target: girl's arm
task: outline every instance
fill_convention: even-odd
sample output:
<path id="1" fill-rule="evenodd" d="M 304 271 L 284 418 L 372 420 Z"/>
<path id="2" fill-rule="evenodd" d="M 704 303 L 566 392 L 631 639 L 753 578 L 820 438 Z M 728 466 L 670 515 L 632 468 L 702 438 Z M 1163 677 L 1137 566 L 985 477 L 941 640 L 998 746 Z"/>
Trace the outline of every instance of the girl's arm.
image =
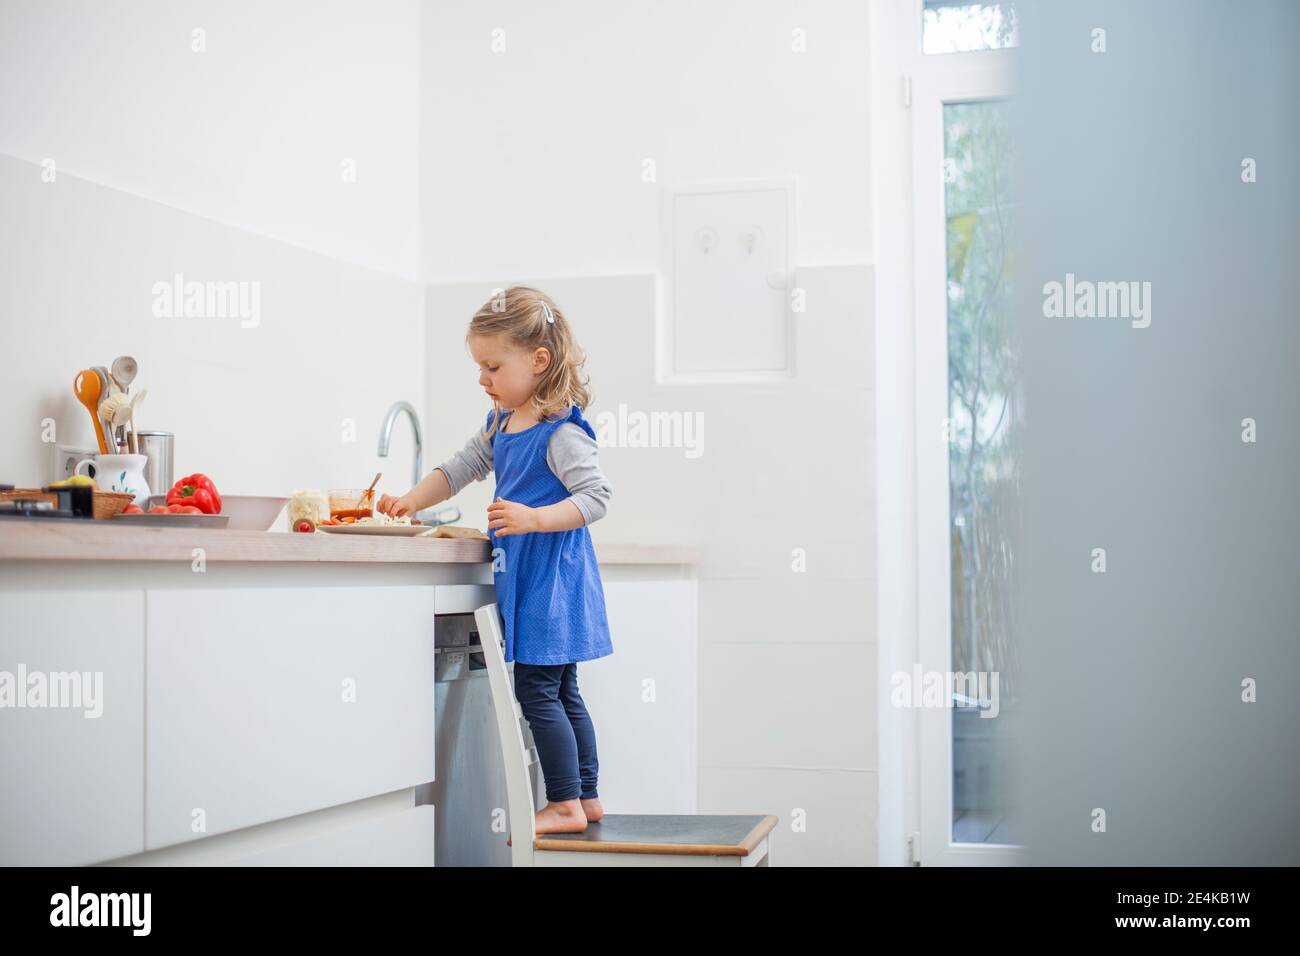
<path id="1" fill-rule="evenodd" d="M 441 466 L 436 468 L 426 476 L 400 499 L 407 503 L 412 513 L 424 510 L 451 497 L 452 493 L 450 483 Z"/>
<path id="2" fill-rule="evenodd" d="M 551 505 L 539 507 L 535 509 L 537 524 L 536 530 L 542 532 L 552 532 L 570 530 L 582 527 L 587 522 L 571 497 Z"/>
<path id="3" fill-rule="evenodd" d="M 387 494 L 381 495 L 376 505 L 378 511 L 396 518 L 414 514 L 446 499 L 451 496 L 451 489 L 447 478 L 440 466 L 429 474 L 405 494 L 397 498 Z"/>
<path id="4" fill-rule="evenodd" d="M 462 449 L 427 475 L 413 488 L 398 499 L 384 494 L 378 503 L 378 510 L 396 517 L 421 511 L 451 497 L 472 480 L 483 480 L 493 468 L 492 447 L 480 432 L 476 432 Z"/>
<path id="5" fill-rule="evenodd" d="M 554 505 L 538 510 L 550 512 L 548 524 L 558 520 L 564 527 L 548 527 L 543 530 L 567 530 L 592 523 L 605 515 L 612 492 L 612 485 L 600 468 L 597 443 L 576 423 L 568 422 L 554 432 L 548 444 L 547 461 L 549 467 L 570 493 L 570 497 Z M 581 520 L 576 524 L 569 524 L 570 514 L 575 508 Z"/>

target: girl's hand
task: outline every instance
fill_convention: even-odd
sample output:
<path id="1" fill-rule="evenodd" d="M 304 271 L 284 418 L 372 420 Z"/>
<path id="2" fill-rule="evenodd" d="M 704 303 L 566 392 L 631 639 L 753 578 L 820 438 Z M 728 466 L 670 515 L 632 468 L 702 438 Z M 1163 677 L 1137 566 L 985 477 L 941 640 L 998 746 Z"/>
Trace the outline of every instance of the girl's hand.
<path id="1" fill-rule="evenodd" d="M 498 497 L 487 509 L 488 526 L 494 536 L 498 537 L 513 534 L 524 534 L 540 530 L 540 523 L 535 509 L 516 502 L 507 501 Z"/>
<path id="2" fill-rule="evenodd" d="M 386 494 L 381 496 L 376 507 L 379 512 L 397 518 L 413 514 L 415 510 L 411 501 L 404 496 L 400 497 L 394 497 Z"/>

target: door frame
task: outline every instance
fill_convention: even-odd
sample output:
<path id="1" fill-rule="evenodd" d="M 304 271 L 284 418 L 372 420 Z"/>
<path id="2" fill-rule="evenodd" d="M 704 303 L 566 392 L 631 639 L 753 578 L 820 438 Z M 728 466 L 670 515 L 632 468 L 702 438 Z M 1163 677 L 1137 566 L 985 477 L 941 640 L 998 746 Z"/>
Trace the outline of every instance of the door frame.
<path id="1" fill-rule="evenodd" d="M 944 421 L 948 416 L 947 285 L 943 118 L 944 104 L 1003 98 L 1011 96 L 1014 49 L 935 55 L 917 54 L 910 80 L 913 172 L 913 264 L 915 333 L 917 545 L 917 626 L 922 673 L 951 673 L 951 579 L 949 488 L 949 455 Z M 1024 847 L 1012 844 L 952 843 L 952 707 L 919 707 L 919 792 L 922 865 L 953 866 L 1013 865 L 1024 861 Z"/>

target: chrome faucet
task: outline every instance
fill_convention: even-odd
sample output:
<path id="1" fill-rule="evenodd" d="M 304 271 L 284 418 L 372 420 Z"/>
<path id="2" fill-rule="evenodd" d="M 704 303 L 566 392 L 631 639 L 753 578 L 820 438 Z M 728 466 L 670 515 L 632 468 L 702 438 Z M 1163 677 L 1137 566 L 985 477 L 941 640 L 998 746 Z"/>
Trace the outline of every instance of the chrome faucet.
<path id="1" fill-rule="evenodd" d="M 413 431 L 415 451 L 412 486 L 418 485 L 422 477 L 422 436 L 420 423 L 415 408 L 407 401 L 398 401 L 392 405 L 386 414 L 381 429 L 378 446 L 378 456 L 387 458 L 394 423 L 400 414 L 404 412 L 409 416 Z"/>

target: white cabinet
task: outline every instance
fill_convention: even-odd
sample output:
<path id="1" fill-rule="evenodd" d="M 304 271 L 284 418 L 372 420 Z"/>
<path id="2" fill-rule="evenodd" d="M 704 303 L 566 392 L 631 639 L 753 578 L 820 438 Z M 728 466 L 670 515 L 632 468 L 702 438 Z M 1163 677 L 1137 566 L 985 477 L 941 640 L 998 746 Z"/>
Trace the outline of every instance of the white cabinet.
<path id="1" fill-rule="evenodd" d="M 144 693 L 143 688 L 143 596 L 140 591 L 66 590 L 0 591 L 0 865 L 78 865 L 138 852 L 143 848 Z M 52 691 L 43 699 L 28 695 L 42 683 Z"/>
<path id="2" fill-rule="evenodd" d="M 146 848 L 153 849 L 426 783 L 434 778 L 434 586 L 401 587 L 161 589 L 147 591 L 147 703 Z"/>
<path id="3" fill-rule="evenodd" d="M 599 770 L 598 792 L 608 812 L 649 812 L 693 810 L 697 805 L 697 587 L 695 579 L 663 580 L 618 580 L 618 570 L 601 569 L 614 653 L 608 657 L 578 664 L 578 685 L 596 728 Z"/>
<path id="4" fill-rule="evenodd" d="M 0 677 L 14 692 L 20 675 L 90 674 L 90 694 L 65 707 L 0 707 L 0 865 L 80 865 L 127 858 L 136 860 L 204 858 L 253 864 L 432 864 L 435 814 L 431 805 L 392 813 L 379 798 L 435 780 L 435 614 L 468 611 L 494 600 L 489 584 L 392 582 L 369 567 L 328 587 L 315 571 L 270 568 L 256 576 L 240 569 L 194 576 L 187 564 L 153 569 L 146 588 L 135 575 L 98 570 L 75 585 L 44 588 L 21 568 L 0 580 Z M 596 724 L 600 754 L 600 793 L 611 812 L 694 809 L 696 802 L 696 585 L 693 579 L 661 579 L 645 568 L 602 568 L 615 654 L 579 667 L 580 685 Z M 275 574 L 295 575 L 282 587 Z"/>
<path id="5" fill-rule="evenodd" d="M 233 866 L 381 866 L 430 867 L 434 865 L 435 806 L 425 805 L 401 811 L 243 856 L 231 861 Z"/>

